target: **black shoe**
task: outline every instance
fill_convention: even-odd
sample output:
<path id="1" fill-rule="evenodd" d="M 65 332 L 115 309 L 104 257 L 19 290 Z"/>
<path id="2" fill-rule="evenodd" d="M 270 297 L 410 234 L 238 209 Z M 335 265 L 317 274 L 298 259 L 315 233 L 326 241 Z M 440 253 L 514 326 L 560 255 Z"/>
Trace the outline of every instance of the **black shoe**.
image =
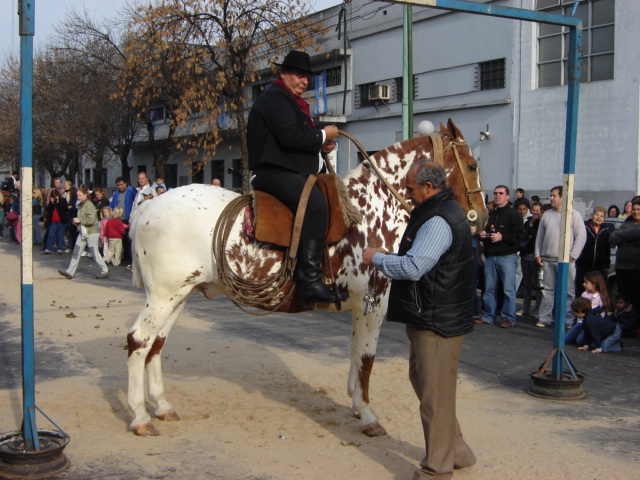
<path id="1" fill-rule="evenodd" d="M 301 292 L 301 299 L 302 303 L 305 308 L 311 308 L 314 303 L 336 303 L 336 307 L 340 310 L 340 302 L 349 298 L 349 294 L 339 292 L 336 286 L 336 291 L 331 290 L 326 287 L 322 280 L 324 276 L 324 271 L 322 267 L 322 260 L 324 247 L 322 240 L 313 239 L 300 241 L 296 271 L 298 285 Z"/>
<path id="2" fill-rule="evenodd" d="M 58 273 L 63 276 L 70 280 L 74 277 L 73 276 L 67 272 L 63 270 L 58 270 Z"/>

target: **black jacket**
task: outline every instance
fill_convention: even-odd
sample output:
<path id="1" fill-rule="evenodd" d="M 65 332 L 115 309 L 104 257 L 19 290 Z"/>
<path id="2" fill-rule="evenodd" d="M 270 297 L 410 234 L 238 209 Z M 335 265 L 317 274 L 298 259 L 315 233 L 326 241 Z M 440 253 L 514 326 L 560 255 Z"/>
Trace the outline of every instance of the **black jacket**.
<path id="1" fill-rule="evenodd" d="M 484 231 L 489 235 L 493 227 L 496 232 L 502 233 L 502 241 L 493 243 L 488 236 L 483 240 L 484 252 L 485 256 L 503 256 L 517 253 L 520 242 L 525 239 L 524 225 L 522 217 L 518 211 L 507 205 L 504 207 L 497 207 L 489 212 L 488 220 Z"/>
<path id="2" fill-rule="evenodd" d="M 250 113 L 247 128 L 249 155 L 249 166 L 251 170 L 270 168 L 277 168 L 289 170 L 305 175 L 318 173 L 319 167 L 319 154 L 323 139 L 322 129 L 312 127 L 310 120 L 300 109 L 293 95 L 279 85 L 274 83 L 259 96 Z"/>
<path id="3" fill-rule="evenodd" d="M 524 240 L 520 242 L 519 251 L 522 256 L 530 254 L 533 255 L 535 248 L 535 244 L 539 226 L 539 219 L 531 226 L 531 219 L 527 219 L 527 221 L 523 224 L 524 228 Z"/>
<path id="4" fill-rule="evenodd" d="M 610 253 L 609 235 L 610 231 L 607 228 L 601 227 L 598 233 L 594 231 L 590 220 L 585 222 L 586 233 L 587 232 L 585 245 L 580 256 L 576 261 L 576 265 L 589 270 L 602 270 L 610 267 Z"/>
<path id="5" fill-rule="evenodd" d="M 47 227 L 51 224 L 54 209 L 56 209 L 60 218 L 60 223 L 66 225 L 69 221 L 69 211 L 67 202 L 64 197 L 59 197 L 59 201 L 56 203 L 54 203 L 53 198 L 45 208 L 45 221 L 44 226 Z"/>
<path id="6" fill-rule="evenodd" d="M 615 270 L 640 270 L 640 225 L 633 222 L 625 222 L 616 230 L 610 233 L 609 239 L 611 246 L 617 246 Z"/>
<path id="7" fill-rule="evenodd" d="M 392 280 L 387 316 L 387 320 L 413 325 L 419 328 L 432 331 L 444 337 L 453 337 L 468 333 L 473 330 L 472 319 L 472 300 L 475 288 L 473 284 L 473 271 L 474 267 L 472 254 L 470 226 L 461 208 L 453 198 L 452 189 L 447 189 L 429 198 L 413 209 L 409 222 L 402 238 L 398 254 L 403 255 L 411 248 L 412 242 L 421 226 L 432 217 L 439 216 L 446 220 L 452 230 L 453 239 L 451 247 L 442 255 L 437 264 L 418 281 Z"/>

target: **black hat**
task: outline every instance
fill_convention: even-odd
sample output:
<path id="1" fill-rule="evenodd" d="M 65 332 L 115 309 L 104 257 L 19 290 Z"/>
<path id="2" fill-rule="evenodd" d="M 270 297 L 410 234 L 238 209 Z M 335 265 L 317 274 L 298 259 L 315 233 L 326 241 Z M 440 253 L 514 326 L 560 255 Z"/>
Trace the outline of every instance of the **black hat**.
<path id="1" fill-rule="evenodd" d="M 278 66 L 290 68 L 299 70 L 310 75 L 314 74 L 311 68 L 311 62 L 309 54 L 305 52 L 298 51 L 292 50 L 286 56 L 282 63 L 273 63 Z"/>

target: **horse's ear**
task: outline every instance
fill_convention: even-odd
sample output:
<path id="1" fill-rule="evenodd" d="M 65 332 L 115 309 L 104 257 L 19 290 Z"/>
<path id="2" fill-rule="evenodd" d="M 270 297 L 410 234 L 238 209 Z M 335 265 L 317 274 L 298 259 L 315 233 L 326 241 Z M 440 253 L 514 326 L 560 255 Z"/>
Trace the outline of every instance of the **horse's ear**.
<path id="1" fill-rule="evenodd" d="M 446 127 L 444 126 L 442 122 L 440 122 L 440 128 L 439 133 L 448 133 L 448 131 Z"/>
<path id="2" fill-rule="evenodd" d="M 448 120 L 448 128 L 451 133 L 451 138 L 456 139 L 462 139 L 463 137 L 460 131 L 450 117 Z"/>

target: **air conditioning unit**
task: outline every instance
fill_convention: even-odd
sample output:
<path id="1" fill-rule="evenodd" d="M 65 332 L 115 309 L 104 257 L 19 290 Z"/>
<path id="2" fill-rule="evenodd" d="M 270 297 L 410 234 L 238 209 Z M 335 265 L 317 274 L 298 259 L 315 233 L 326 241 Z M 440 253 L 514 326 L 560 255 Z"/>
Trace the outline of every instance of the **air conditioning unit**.
<path id="1" fill-rule="evenodd" d="M 390 91 L 391 89 L 389 84 L 378 84 L 369 86 L 369 100 L 379 100 L 390 101 Z"/>

